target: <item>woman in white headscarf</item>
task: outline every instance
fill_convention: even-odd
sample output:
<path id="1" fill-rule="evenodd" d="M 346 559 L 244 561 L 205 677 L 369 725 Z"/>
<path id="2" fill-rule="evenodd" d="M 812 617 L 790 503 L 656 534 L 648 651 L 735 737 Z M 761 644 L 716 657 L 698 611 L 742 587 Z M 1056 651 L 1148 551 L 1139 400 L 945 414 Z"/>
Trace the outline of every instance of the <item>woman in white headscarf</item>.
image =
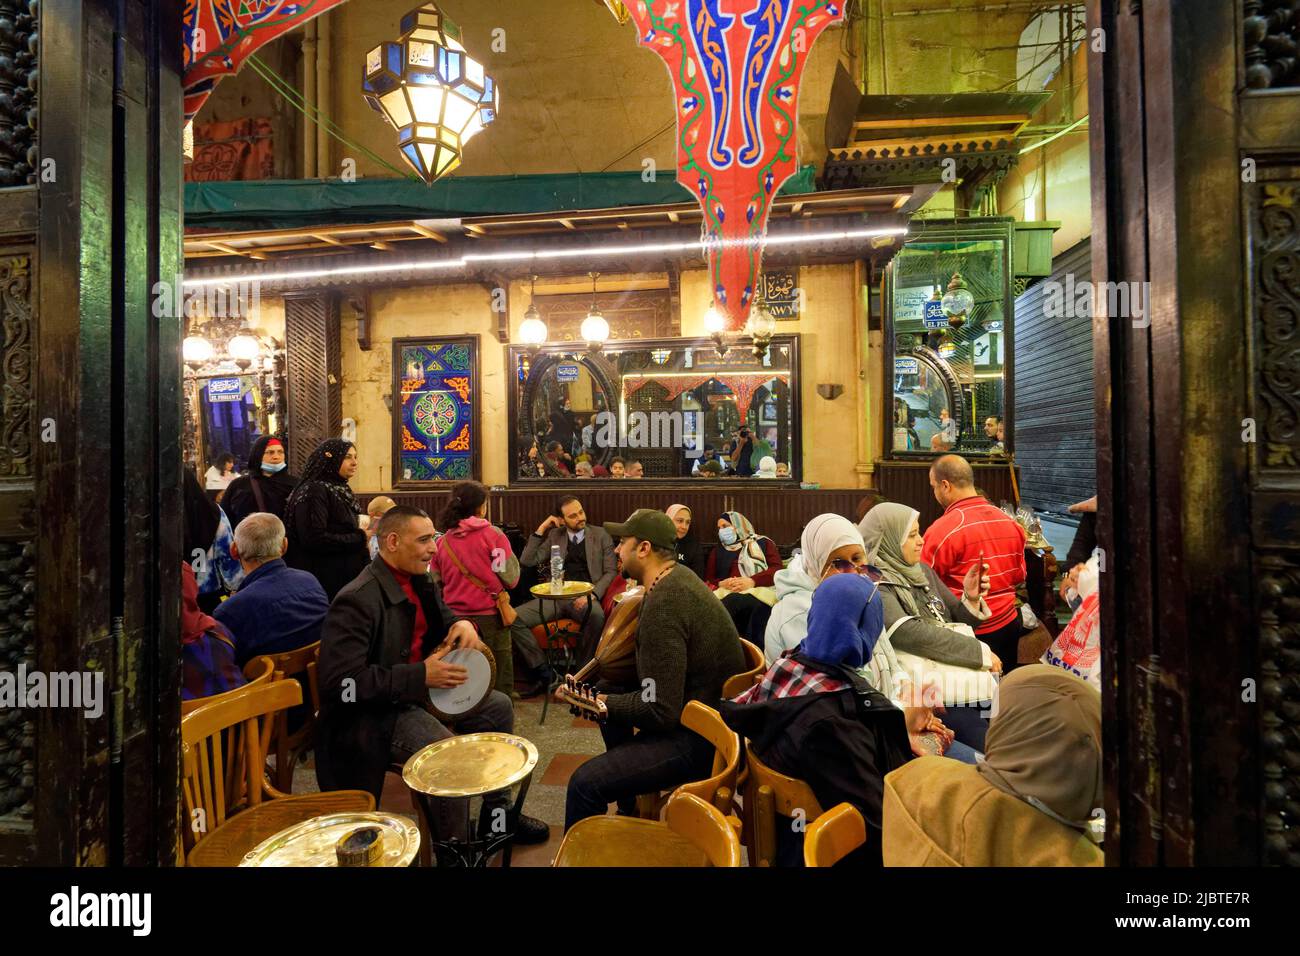
<path id="1" fill-rule="evenodd" d="M 704 579 L 706 584 L 715 591 L 735 623 L 740 636 L 756 644 L 761 644 L 771 607 L 776 598 L 773 589 L 774 576 L 783 566 L 777 546 L 770 538 L 760 535 L 744 515 L 736 511 L 723 512 L 717 521 L 719 546 L 712 549 L 707 559 Z"/>
<path id="2" fill-rule="evenodd" d="M 851 522 L 839 515 L 824 514 L 814 517 L 805 527 L 800 540 L 801 553 L 792 560 L 787 568 L 776 573 L 773 582 L 778 596 L 765 630 L 764 650 L 769 662 L 800 645 L 807 634 L 807 618 L 814 590 L 830 574 L 852 571 L 867 564 L 867 558 L 861 535 Z"/>

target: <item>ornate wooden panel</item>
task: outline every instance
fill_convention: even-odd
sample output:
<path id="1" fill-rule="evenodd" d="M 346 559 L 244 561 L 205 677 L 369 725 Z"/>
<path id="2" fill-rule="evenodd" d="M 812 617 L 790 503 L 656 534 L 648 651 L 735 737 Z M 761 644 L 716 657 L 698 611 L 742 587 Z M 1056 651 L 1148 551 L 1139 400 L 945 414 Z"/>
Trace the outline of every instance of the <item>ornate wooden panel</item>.
<path id="1" fill-rule="evenodd" d="M 31 541 L 0 541 L 0 671 L 16 675 L 36 668 L 34 635 L 35 603 L 35 543 Z M 16 707 L 0 708 L 0 830 L 28 830 L 32 824 L 36 759 L 36 728 L 30 711 Z"/>
<path id="2" fill-rule="evenodd" d="M 288 369 L 286 431 L 289 442 L 289 470 L 300 475 L 309 455 L 322 440 L 338 436 L 342 426 L 340 327 L 340 316 L 337 295 L 331 292 L 304 294 L 285 294 L 287 365 Z"/>
<path id="3" fill-rule="evenodd" d="M 38 149 L 36 131 L 38 119 L 37 100 L 38 73 L 37 69 L 39 0 L 0 0 L 0 188 L 35 183 L 38 171 Z"/>
<path id="4" fill-rule="evenodd" d="M 0 347 L 0 372 L 3 384 L 0 394 L 0 479 L 27 478 L 31 476 L 32 436 L 32 348 L 31 255 L 25 251 L 7 253 L 0 249 L 0 333 L 3 337 Z"/>
<path id="5" fill-rule="evenodd" d="M 672 308 L 671 290 L 642 290 L 598 293 L 595 301 L 610 325 L 610 340 L 644 338 L 680 336 L 680 317 Z M 592 304 L 592 295 L 588 292 L 537 296 L 537 305 L 547 325 L 549 342 L 581 341 L 580 328 Z"/>
<path id="6" fill-rule="evenodd" d="M 1292 0 L 1244 0 L 1242 26 L 1246 84 L 1253 89 L 1300 85 L 1300 58 L 1298 48 L 1300 41 L 1300 10 Z"/>

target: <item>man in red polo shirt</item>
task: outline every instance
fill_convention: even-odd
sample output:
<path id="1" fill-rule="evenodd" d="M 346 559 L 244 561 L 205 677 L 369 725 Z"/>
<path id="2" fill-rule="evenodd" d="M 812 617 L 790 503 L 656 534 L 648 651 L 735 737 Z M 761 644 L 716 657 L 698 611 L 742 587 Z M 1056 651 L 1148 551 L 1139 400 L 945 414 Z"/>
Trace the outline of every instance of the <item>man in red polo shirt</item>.
<path id="1" fill-rule="evenodd" d="M 925 532 L 921 557 L 959 598 L 963 592 L 963 580 L 968 570 L 982 558 L 987 565 L 991 588 L 986 599 L 992 615 L 975 632 L 1003 662 L 1004 674 L 1017 667 L 1018 642 L 1023 630 L 1015 595 L 1016 586 L 1027 578 L 1024 554 L 1025 532 L 1017 522 L 985 499 L 975 490 L 973 472 L 969 463 L 959 455 L 945 455 L 934 460 L 929 473 L 929 480 L 936 499 L 946 510 Z"/>

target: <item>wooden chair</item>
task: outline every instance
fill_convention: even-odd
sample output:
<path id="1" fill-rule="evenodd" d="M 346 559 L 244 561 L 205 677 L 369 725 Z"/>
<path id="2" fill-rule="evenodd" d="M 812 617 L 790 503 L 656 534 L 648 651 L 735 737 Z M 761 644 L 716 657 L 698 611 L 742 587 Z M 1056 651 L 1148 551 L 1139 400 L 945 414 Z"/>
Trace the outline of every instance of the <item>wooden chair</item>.
<path id="1" fill-rule="evenodd" d="M 276 759 L 275 779 L 277 788 L 287 794 L 292 791 L 294 769 L 301 755 L 313 747 L 316 724 L 321 706 L 318 676 L 320 641 L 286 653 L 258 656 L 249 661 L 245 669 L 246 676 L 252 670 L 271 664 L 275 680 L 295 679 L 306 689 L 308 706 L 304 721 L 291 734 L 288 729 L 288 711 L 278 715 L 273 728 L 268 754 L 274 754 Z"/>
<path id="2" fill-rule="evenodd" d="M 723 699 L 732 699 L 759 682 L 768 667 L 763 650 L 746 640 L 741 638 L 741 644 L 745 653 L 746 665 L 746 670 L 727 679 L 723 686 L 722 695 Z"/>
<path id="3" fill-rule="evenodd" d="M 245 690 L 250 686 L 257 685 L 270 682 L 273 678 L 274 667 L 263 664 L 254 667 L 254 662 L 262 659 L 256 658 L 243 669 L 247 684 L 225 693 L 181 701 L 181 713 L 182 719 L 200 707 L 215 702 L 226 699 Z"/>
<path id="4" fill-rule="evenodd" d="M 716 807 L 725 815 L 732 814 L 737 786 L 741 747 L 739 736 L 726 725 L 717 710 L 698 701 L 689 701 L 683 709 L 681 717 L 682 725 L 710 742 L 715 748 L 711 777 L 683 784 L 665 796 L 658 794 L 643 794 L 638 799 L 638 814 L 643 818 L 657 820 L 667 802 L 680 793 L 691 793 Z"/>
<path id="5" fill-rule="evenodd" d="M 601 816 L 581 820 L 566 833 L 553 863 L 554 867 L 739 867 L 741 863 L 740 844 L 736 822 L 728 819 L 720 810 L 691 793 L 676 793 L 667 805 L 664 822 L 628 817 Z"/>
<path id="6" fill-rule="evenodd" d="M 797 818 L 801 812 L 804 820 L 813 820 L 824 812 L 810 787 L 803 781 L 777 772 L 758 759 L 747 740 L 746 755 L 749 773 L 744 805 L 746 818 L 744 831 L 748 838 L 749 861 L 751 866 L 774 866 L 777 846 L 776 816 Z"/>
<path id="7" fill-rule="evenodd" d="M 816 818 L 807 828 L 804 843 L 804 859 L 806 867 L 830 867 L 852 852 L 865 844 L 867 838 L 865 822 L 859 811 L 849 803 L 841 803 Z"/>
<path id="8" fill-rule="evenodd" d="M 265 796 L 272 798 L 287 797 L 265 780 L 265 756 L 275 715 L 302 701 L 302 691 L 297 682 L 284 680 L 243 687 L 194 710 L 182 719 L 182 795 L 186 826 L 182 827 L 191 847 L 226 821 L 227 817 L 245 806 L 257 807 Z"/>

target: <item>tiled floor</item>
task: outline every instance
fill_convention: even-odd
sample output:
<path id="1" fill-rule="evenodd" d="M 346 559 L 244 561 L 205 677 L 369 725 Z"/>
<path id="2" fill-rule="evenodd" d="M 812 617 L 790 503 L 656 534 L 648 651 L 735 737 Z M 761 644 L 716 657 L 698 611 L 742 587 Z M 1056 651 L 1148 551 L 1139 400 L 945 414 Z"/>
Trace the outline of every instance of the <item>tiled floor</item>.
<path id="1" fill-rule="evenodd" d="M 567 708 L 552 704 L 548 709 L 545 724 L 539 724 L 543 701 L 538 697 L 516 703 L 514 732 L 532 742 L 538 749 L 539 756 L 523 811 L 547 823 L 551 829 L 551 837 L 545 844 L 515 847 L 511 866 L 549 866 L 559 846 L 563 833 L 565 795 L 569 778 L 582 763 L 605 750 L 596 723 L 572 716 Z M 381 810 L 415 817 L 408 789 L 398 775 L 389 773 L 386 777 L 380 803 Z M 294 793 L 314 792 L 318 789 L 313 764 L 310 757 L 294 771 Z M 499 855 L 493 862 L 499 866 Z"/>

